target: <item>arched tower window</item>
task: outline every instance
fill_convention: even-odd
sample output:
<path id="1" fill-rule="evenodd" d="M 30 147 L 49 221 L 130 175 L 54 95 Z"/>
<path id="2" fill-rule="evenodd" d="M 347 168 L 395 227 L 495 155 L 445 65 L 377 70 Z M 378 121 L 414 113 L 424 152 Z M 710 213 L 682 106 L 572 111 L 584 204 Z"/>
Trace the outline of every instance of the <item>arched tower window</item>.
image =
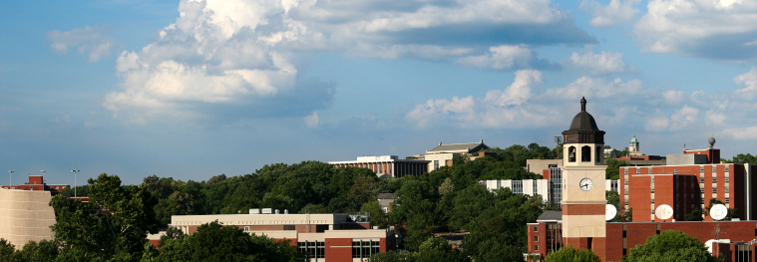
<path id="1" fill-rule="evenodd" d="M 570 146 L 568 150 L 568 161 L 571 162 L 576 162 L 576 148 L 574 146 Z"/>
<path id="2" fill-rule="evenodd" d="M 597 146 L 596 149 L 595 158 L 595 162 L 601 162 L 602 160 L 603 155 L 604 155 L 603 151 L 603 147 L 601 146 Z"/>
<path id="3" fill-rule="evenodd" d="M 584 146 L 583 145 L 581 155 L 582 153 L 581 160 L 583 162 L 590 162 L 591 160 L 591 147 L 589 146 Z"/>

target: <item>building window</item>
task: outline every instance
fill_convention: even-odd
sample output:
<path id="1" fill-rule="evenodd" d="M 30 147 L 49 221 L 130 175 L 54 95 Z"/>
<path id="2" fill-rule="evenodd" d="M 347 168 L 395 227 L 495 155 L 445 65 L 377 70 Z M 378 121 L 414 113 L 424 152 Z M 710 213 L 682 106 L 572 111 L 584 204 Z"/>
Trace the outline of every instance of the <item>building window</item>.
<path id="1" fill-rule="evenodd" d="M 704 183 L 704 177 L 700 177 L 700 183 Z"/>
<path id="2" fill-rule="evenodd" d="M 628 195 L 629 194 L 629 190 L 627 189 L 625 189 L 625 195 Z"/>
<path id="3" fill-rule="evenodd" d="M 434 160 L 434 170 L 438 170 L 439 168 L 439 160 Z"/>
<path id="4" fill-rule="evenodd" d="M 702 198 L 704 197 L 700 198 L 701 202 L 701 205 L 704 205 L 704 198 Z"/>
<path id="5" fill-rule="evenodd" d="M 627 178 L 628 175 L 628 168 L 624 168 L 624 173 Z"/>
<path id="6" fill-rule="evenodd" d="M 652 216 L 653 215 L 655 214 L 655 210 L 653 208 L 651 211 Z"/>
<path id="7" fill-rule="evenodd" d="M 533 232 L 538 232 L 538 226 L 534 226 L 533 228 Z"/>
<path id="8" fill-rule="evenodd" d="M 713 175 L 716 175 L 714 174 L 713 173 L 712 182 L 713 183 L 717 183 L 717 177 Z"/>
<path id="9" fill-rule="evenodd" d="M 244 226 L 244 231 L 247 231 L 245 232 L 250 231 L 250 227 L 248 226 Z"/>
<path id="10" fill-rule="evenodd" d="M 581 150 L 582 150 L 582 154 L 581 161 L 584 162 L 590 162 L 591 160 L 591 148 L 588 146 L 583 146 Z"/>
<path id="11" fill-rule="evenodd" d="M 700 173 L 704 173 L 704 166 L 700 166 Z"/>
<path id="12" fill-rule="evenodd" d="M 725 199 L 725 205 L 729 205 L 729 199 L 727 196 Z"/>
<path id="13" fill-rule="evenodd" d="M 284 230 L 295 230 L 295 225 L 284 225 L 283 228 L 284 226 Z"/>
<path id="14" fill-rule="evenodd" d="M 312 242 L 306 241 L 304 242 L 298 242 L 299 250 L 300 253 L 305 255 L 310 258 L 325 258 L 325 244 L 324 242 L 314 241 Z"/>
<path id="15" fill-rule="evenodd" d="M 715 187 L 712 188 L 712 193 L 715 194 L 717 193 L 717 188 Z"/>
<path id="16" fill-rule="evenodd" d="M 729 166 L 726 165 L 724 168 L 725 168 L 725 172 L 729 172 Z"/>
<path id="17" fill-rule="evenodd" d="M 712 171 L 713 175 L 715 173 L 717 173 L 717 167 L 716 166 L 712 166 Z"/>
<path id="18" fill-rule="evenodd" d="M 727 185 L 729 182 L 729 177 L 727 176 L 724 178 L 724 181 Z"/>
<path id="19" fill-rule="evenodd" d="M 568 161 L 571 162 L 576 162 L 576 148 L 572 146 L 568 148 Z"/>
<path id="20" fill-rule="evenodd" d="M 677 169 L 674 169 L 674 175 L 677 175 L 678 174 Z"/>
<path id="21" fill-rule="evenodd" d="M 625 205 L 629 205 L 629 200 L 627 198 L 624 200 L 625 204 Z"/>
<path id="22" fill-rule="evenodd" d="M 654 188 L 652 188 L 651 191 L 651 193 L 654 193 Z"/>
<path id="23" fill-rule="evenodd" d="M 624 181 L 624 185 L 628 185 L 628 178 L 625 178 Z"/>
<path id="24" fill-rule="evenodd" d="M 640 168 L 636 168 L 636 169 L 635 172 L 636 170 L 636 175 L 640 175 Z"/>
<path id="25" fill-rule="evenodd" d="M 650 179 L 651 183 L 654 183 L 654 177 L 651 177 Z"/>
<path id="26" fill-rule="evenodd" d="M 652 169 L 653 168 L 649 167 L 647 173 L 648 174 L 652 174 Z"/>
<path id="27" fill-rule="evenodd" d="M 353 241 L 352 248 L 352 258 L 367 258 L 374 254 L 380 253 L 380 248 L 379 241 L 368 241 L 361 240 L 357 241 Z"/>
<path id="28" fill-rule="evenodd" d="M 728 194 L 729 192 L 729 187 L 725 187 L 725 193 Z"/>
<path id="29" fill-rule="evenodd" d="M 651 199 L 651 204 L 654 204 L 655 203 L 655 199 L 653 199 L 655 198 Z"/>
<path id="30" fill-rule="evenodd" d="M 538 242 L 538 236 L 534 236 L 534 242 Z"/>
<path id="31" fill-rule="evenodd" d="M 534 245 L 534 251 L 539 251 L 539 246 L 538 245 Z"/>

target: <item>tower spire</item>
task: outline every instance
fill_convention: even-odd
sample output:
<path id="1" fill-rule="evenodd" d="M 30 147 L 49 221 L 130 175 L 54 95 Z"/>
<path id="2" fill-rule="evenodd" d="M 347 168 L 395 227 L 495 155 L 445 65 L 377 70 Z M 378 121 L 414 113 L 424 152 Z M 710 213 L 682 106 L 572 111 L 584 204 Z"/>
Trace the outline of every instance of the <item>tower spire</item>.
<path id="1" fill-rule="evenodd" d="M 581 111 L 584 112 L 586 111 L 586 102 L 587 104 L 585 97 L 582 97 L 581 102 L 580 100 L 581 106 Z"/>

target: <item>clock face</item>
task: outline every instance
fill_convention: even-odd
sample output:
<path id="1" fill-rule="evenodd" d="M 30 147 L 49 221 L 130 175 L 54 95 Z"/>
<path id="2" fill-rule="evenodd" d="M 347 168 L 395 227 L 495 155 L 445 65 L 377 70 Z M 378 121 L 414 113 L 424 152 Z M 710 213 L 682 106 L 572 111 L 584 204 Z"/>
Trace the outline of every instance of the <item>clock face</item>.
<path id="1" fill-rule="evenodd" d="M 580 181 L 579 186 L 582 190 L 587 191 L 591 190 L 593 188 L 593 184 L 592 180 L 588 178 L 585 178 Z"/>

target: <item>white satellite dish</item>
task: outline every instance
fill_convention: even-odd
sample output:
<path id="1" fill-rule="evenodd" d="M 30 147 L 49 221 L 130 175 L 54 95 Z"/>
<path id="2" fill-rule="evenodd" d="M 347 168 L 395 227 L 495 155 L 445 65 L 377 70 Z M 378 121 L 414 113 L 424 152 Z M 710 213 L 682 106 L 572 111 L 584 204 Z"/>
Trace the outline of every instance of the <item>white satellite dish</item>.
<path id="1" fill-rule="evenodd" d="M 606 221 L 612 220 L 617 214 L 617 210 L 615 206 L 611 204 L 606 204 Z"/>
<path id="2" fill-rule="evenodd" d="M 673 208 L 670 206 L 666 204 L 662 204 L 655 209 L 655 214 L 658 218 L 662 220 L 666 220 L 672 217 L 673 215 Z"/>
<path id="3" fill-rule="evenodd" d="M 722 204 L 716 204 L 711 207 L 710 212 L 709 212 L 711 217 L 715 220 L 721 220 L 725 218 L 727 216 L 728 210 L 726 206 Z"/>

